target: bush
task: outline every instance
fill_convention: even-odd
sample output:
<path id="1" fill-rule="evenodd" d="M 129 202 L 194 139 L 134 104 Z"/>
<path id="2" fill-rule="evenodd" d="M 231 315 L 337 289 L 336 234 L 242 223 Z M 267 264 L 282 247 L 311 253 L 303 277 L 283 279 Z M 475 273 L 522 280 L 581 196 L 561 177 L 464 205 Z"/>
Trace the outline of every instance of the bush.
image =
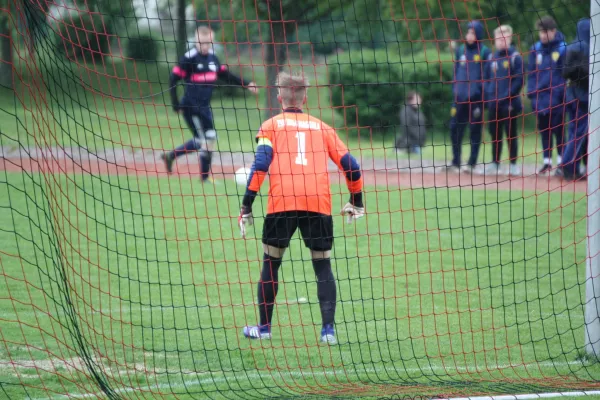
<path id="1" fill-rule="evenodd" d="M 338 107 L 338 112 L 345 113 L 347 125 L 367 126 L 380 130 L 397 126 L 400 107 L 405 103 L 405 92 L 412 90 L 419 92 L 424 100 L 424 111 L 430 124 L 439 124 L 445 122 L 449 117 L 450 104 L 452 100 L 451 88 L 448 82 L 452 79 L 452 62 L 439 62 L 440 55 L 427 57 L 424 53 L 416 53 L 406 56 L 400 55 L 398 49 L 367 50 L 366 49 L 339 54 L 333 62 L 328 61 L 333 106 Z M 350 106 L 356 106 L 356 108 L 346 108 Z M 439 112 L 442 107 L 445 112 Z"/>
<path id="2" fill-rule="evenodd" d="M 73 61 L 86 60 L 101 59 L 103 55 L 108 55 L 110 50 L 110 36 L 112 32 L 110 25 L 103 19 L 101 15 L 85 13 L 74 13 L 60 21 L 59 29 L 56 33 L 56 44 L 58 51 Z"/>
<path id="3" fill-rule="evenodd" d="M 158 54 L 158 45 L 152 35 L 148 33 L 142 33 L 140 34 L 129 38 L 127 45 L 127 56 L 135 60 L 142 61 L 156 61 Z"/>

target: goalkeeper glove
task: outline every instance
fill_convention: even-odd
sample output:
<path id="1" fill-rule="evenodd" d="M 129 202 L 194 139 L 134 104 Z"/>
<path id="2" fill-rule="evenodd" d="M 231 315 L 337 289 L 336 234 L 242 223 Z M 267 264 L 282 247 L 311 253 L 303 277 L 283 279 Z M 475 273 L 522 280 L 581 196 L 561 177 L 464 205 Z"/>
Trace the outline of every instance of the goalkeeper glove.
<path id="1" fill-rule="evenodd" d="M 254 225 L 253 224 L 253 218 L 252 211 L 248 207 L 242 206 L 241 211 L 240 209 L 240 214 L 238 217 L 238 225 L 240 229 L 240 233 L 242 238 L 246 239 L 247 227 Z"/>
<path id="2" fill-rule="evenodd" d="M 341 214 L 347 216 L 347 223 L 350 224 L 355 220 L 364 217 L 365 213 L 365 209 L 363 205 L 362 198 L 362 193 L 352 193 L 350 200 L 341 210 Z"/>

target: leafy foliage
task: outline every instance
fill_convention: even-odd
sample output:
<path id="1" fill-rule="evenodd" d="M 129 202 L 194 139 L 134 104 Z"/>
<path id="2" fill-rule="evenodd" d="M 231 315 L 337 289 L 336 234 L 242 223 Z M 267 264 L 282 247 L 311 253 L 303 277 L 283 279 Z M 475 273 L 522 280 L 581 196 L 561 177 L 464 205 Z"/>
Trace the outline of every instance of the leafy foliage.
<path id="1" fill-rule="evenodd" d="M 154 37 L 149 33 L 141 33 L 137 35 L 130 37 L 127 43 L 127 55 L 132 58 L 136 60 L 143 61 L 156 61 L 158 54 L 158 45 Z"/>
<path id="2" fill-rule="evenodd" d="M 425 52 L 415 53 L 414 55 L 402 56 L 396 47 L 390 49 L 353 51 L 338 55 L 329 67 L 332 92 L 332 102 L 338 111 L 346 115 L 346 123 L 350 126 L 368 126 L 380 130 L 397 125 L 400 106 L 404 103 L 404 99 L 407 91 L 414 90 L 420 93 L 424 100 L 424 110 L 428 120 L 435 125 L 443 124 L 447 118 L 448 112 L 439 113 L 440 106 L 447 109 L 451 99 L 451 90 L 448 83 L 452 78 L 452 63 L 449 59 L 428 58 Z"/>
<path id="3" fill-rule="evenodd" d="M 56 46 L 58 51 L 70 59 L 80 61 L 84 60 L 99 59 L 104 55 L 109 54 L 110 40 L 110 36 L 112 33 L 112 27 L 100 14 L 84 13 L 78 13 L 67 17 L 59 24 L 59 28 L 56 33 Z"/>

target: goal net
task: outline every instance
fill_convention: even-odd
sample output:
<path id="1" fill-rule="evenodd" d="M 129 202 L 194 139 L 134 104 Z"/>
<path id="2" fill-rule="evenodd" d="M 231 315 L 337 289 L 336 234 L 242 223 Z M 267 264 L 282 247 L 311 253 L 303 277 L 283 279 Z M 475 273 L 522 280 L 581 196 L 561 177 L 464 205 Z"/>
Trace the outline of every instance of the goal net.
<path id="1" fill-rule="evenodd" d="M 569 55 L 594 51 L 594 31 L 583 18 L 596 17 L 587 1 L 365 0 L 193 0 L 0 0 L 0 397 L 13 399 L 111 398 L 244 398 L 420 396 L 434 398 L 553 393 L 600 394 L 598 291 L 598 226 L 587 222 L 598 219 L 598 144 L 588 106 L 587 77 L 567 77 Z M 303 111 L 333 127 L 361 167 L 366 216 L 349 225 L 339 211 L 348 199 L 347 179 L 334 163 L 329 163 L 334 227 L 331 264 L 335 282 L 335 344 L 322 344 L 322 302 L 334 292 L 319 290 L 311 253 L 297 231 L 281 261 L 270 339 L 246 339 L 243 327 L 259 324 L 259 291 L 264 290 L 262 243 L 270 180 L 268 175 L 253 204 L 254 223 L 242 239 L 237 220 L 258 144 L 255 139 L 262 123 L 281 112 L 275 78 L 280 71 L 300 72 L 310 82 Z M 290 153 L 310 154 L 315 141 L 307 127 Z"/>

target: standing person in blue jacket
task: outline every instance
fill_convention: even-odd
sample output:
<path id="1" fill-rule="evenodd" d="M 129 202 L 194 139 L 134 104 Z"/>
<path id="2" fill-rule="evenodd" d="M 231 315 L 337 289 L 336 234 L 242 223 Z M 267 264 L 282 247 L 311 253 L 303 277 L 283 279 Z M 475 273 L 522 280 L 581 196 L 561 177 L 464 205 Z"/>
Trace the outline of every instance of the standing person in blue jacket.
<path id="1" fill-rule="evenodd" d="M 483 84 L 485 72 L 484 64 L 490 55 L 490 50 L 481 42 L 484 38 L 484 26 L 478 21 L 473 21 L 468 24 L 464 44 L 458 47 L 456 51 L 454 65 L 454 77 L 453 90 L 454 104 L 451 111 L 450 131 L 453 154 L 453 159 L 450 169 L 457 172 L 462 171 L 472 173 L 476 165 L 480 146 L 483 121 Z M 468 124 L 470 128 L 471 153 L 467 165 L 461 167 L 461 156 L 463 136 Z"/>
<path id="2" fill-rule="evenodd" d="M 509 149 L 509 175 L 520 175 L 521 171 L 517 163 L 518 151 L 518 117 L 522 112 L 521 91 L 523 87 L 523 60 L 517 49 L 511 45 L 513 32 L 512 28 L 508 25 L 502 25 L 494 31 L 495 46 L 496 50 L 487 66 L 488 72 L 486 84 L 485 98 L 488 111 L 488 126 L 492 141 L 492 164 L 486 165 L 485 174 L 495 175 L 500 172 L 501 155 L 502 151 L 503 131 L 506 131 L 507 140 Z"/>
<path id="3" fill-rule="evenodd" d="M 196 34 L 197 43 L 195 47 L 186 53 L 172 70 L 170 82 L 171 88 L 172 105 L 175 112 L 182 113 L 183 117 L 193 134 L 193 138 L 170 152 L 163 153 L 161 157 L 164 162 L 168 173 L 172 172 L 173 164 L 177 158 L 190 152 L 200 151 L 201 182 L 211 182 L 210 174 L 212 155 L 217 137 L 214 127 L 213 118 L 210 103 L 215 84 L 218 79 L 222 79 L 231 84 L 245 87 L 252 93 L 257 95 L 258 91 L 254 82 L 248 82 L 233 74 L 229 71 L 226 65 L 221 64 L 216 55 L 212 51 L 214 32 L 208 27 L 202 26 L 197 29 Z M 180 102 L 177 96 L 177 83 L 180 79 L 185 82 L 184 98 Z"/>
<path id="4" fill-rule="evenodd" d="M 585 175 L 579 167 L 581 161 L 586 162 L 588 130 L 589 72 L 590 18 L 579 20 L 577 27 L 577 36 L 575 41 L 567 46 L 563 72 L 563 76 L 567 81 L 567 108 L 570 118 L 568 130 L 569 134 L 562 161 L 561 168 L 557 170 L 557 175 L 562 175 L 567 179 L 577 179 Z"/>
<path id="5" fill-rule="evenodd" d="M 558 154 L 556 164 L 561 165 L 564 139 L 564 117 L 565 81 L 562 75 L 562 71 L 566 50 L 564 35 L 557 28 L 556 20 L 549 16 L 544 16 L 536 24 L 540 40 L 530 49 L 528 64 L 527 96 L 531 99 L 532 108 L 537 116 L 537 125 L 541 138 L 543 153 L 543 165 L 539 172 L 541 174 L 549 173 L 552 168 L 552 141 L 554 135 Z"/>

